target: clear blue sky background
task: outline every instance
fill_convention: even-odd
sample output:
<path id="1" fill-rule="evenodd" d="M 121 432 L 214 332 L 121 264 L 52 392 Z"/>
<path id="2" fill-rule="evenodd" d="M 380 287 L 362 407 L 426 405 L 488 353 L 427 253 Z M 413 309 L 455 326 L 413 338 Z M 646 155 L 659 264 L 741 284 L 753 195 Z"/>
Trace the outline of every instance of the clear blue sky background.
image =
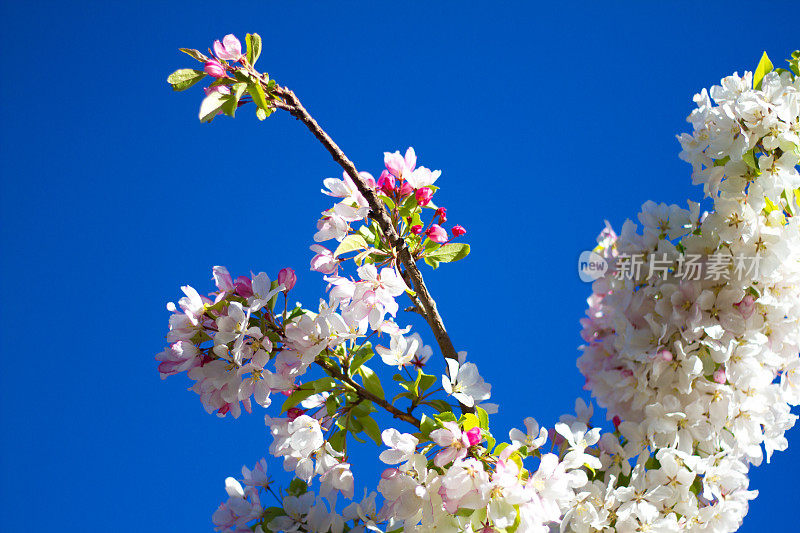
<path id="1" fill-rule="evenodd" d="M 196 118 L 202 91 L 173 94 L 164 79 L 174 69 L 194 65 L 177 47 L 204 48 L 227 33 L 260 32 L 266 46 L 259 65 L 291 87 L 361 169 L 378 173 L 384 151 L 415 146 L 422 165 L 444 169 L 439 200 L 449 208 L 450 221 L 466 226 L 473 252 L 469 259 L 428 276 L 455 343 L 479 364 L 502 408 L 494 424 L 503 433 L 529 415 L 549 425 L 571 408 L 583 382 L 575 367 L 579 327 L 589 287 L 579 281 L 575 268 L 579 252 L 591 246 L 606 217 L 618 228 L 646 199 L 682 203 L 698 196 L 673 136 L 685 130 L 692 94 L 736 70 L 754 69 L 762 49 L 779 61 L 800 45 L 796 24 L 800 10 L 793 2 L 771 2 L 768 9 L 736 2 L 683 2 L 657 7 L 636 3 L 557 3 L 545 9 L 530 2 L 108 2 L 5 2 L 0 6 L 4 64 L 0 80 L 1 256 L 2 275 L 0 403 L 0 529 L 7 531 L 210 531 L 210 515 L 224 496 L 222 480 L 266 454 L 268 442 L 261 411 L 235 422 L 206 415 L 183 377 L 160 382 L 153 357 L 162 347 L 168 316 L 164 303 L 178 298 L 181 283 L 211 291 L 210 267 L 222 263 L 237 273 L 294 267 L 300 276 L 298 299 L 313 302 L 324 283 L 307 269 L 314 220 L 330 202 L 318 193 L 321 178 L 342 174 L 308 132 L 289 117 L 277 116 L 261 125 L 250 113 L 201 126 Z M 791 531 L 800 465 L 800 430 L 789 435 L 794 447 L 752 474 L 752 487 L 762 491 L 742 531 Z"/>

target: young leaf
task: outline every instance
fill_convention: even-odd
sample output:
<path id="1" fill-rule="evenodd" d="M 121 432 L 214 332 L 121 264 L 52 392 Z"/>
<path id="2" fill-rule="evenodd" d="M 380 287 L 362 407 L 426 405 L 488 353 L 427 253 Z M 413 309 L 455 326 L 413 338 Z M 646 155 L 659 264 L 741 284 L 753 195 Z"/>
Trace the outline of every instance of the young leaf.
<path id="1" fill-rule="evenodd" d="M 304 400 L 313 395 L 317 392 L 312 388 L 303 388 L 292 392 L 290 396 L 286 399 L 281 408 L 281 413 L 287 412 L 290 408 L 294 407 Z"/>
<path id="2" fill-rule="evenodd" d="M 256 33 L 246 35 L 247 55 L 247 60 L 250 65 L 254 65 L 258 59 L 260 55 L 262 47 L 262 42 L 261 37 Z"/>
<path id="3" fill-rule="evenodd" d="M 470 252 L 470 248 L 469 244 L 461 243 L 450 243 L 444 245 L 438 249 L 426 255 L 426 259 L 431 259 L 440 262 L 453 262 L 465 258 Z"/>
<path id="4" fill-rule="evenodd" d="M 758 162 L 755 156 L 755 148 L 743 154 L 742 158 L 745 163 L 752 169 L 756 172 L 756 176 L 761 174 L 760 168 L 759 170 Z"/>
<path id="5" fill-rule="evenodd" d="M 259 82 L 255 82 L 248 85 L 248 91 L 257 107 L 265 110 L 269 108 L 269 104 L 265 93 Z"/>
<path id="6" fill-rule="evenodd" d="M 384 392 L 381 385 L 380 380 L 376 373 L 366 366 L 362 365 L 358 370 L 358 372 L 362 377 L 364 388 L 381 399 L 385 398 Z"/>
<path id="7" fill-rule="evenodd" d="M 210 59 L 196 49 L 178 48 L 181 52 L 185 53 L 193 58 L 198 61 L 205 63 Z"/>
<path id="8" fill-rule="evenodd" d="M 378 446 L 382 446 L 381 432 L 379 427 L 375 420 L 371 417 L 364 417 L 359 419 L 363 427 L 363 432 L 367 434 Z"/>
<path id="9" fill-rule="evenodd" d="M 231 93 L 221 107 L 222 112 L 229 116 L 234 117 L 236 109 L 238 108 L 238 102 L 245 92 L 247 88 L 247 84 L 242 82 L 238 83 L 234 83 L 231 87 Z"/>
<path id="10" fill-rule="evenodd" d="M 765 75 L 773 70 L 774 66 L 764 51 L 763 54 L 755 71 L 753 77 L 753 84 L 755 89 L 757 90 L 761 89 L 762 82 Z"/>
<path id="11" fill-rule="evenodd" d="M 425 256 L 424 259 L 425 263 L 432 267 L 434 270 L 438 268 L 439 264 L 439 262 L 438 261 L 427 256 Z"/>
<path id="12" fill-rule="evenodd" d="M 179 69 L 171 74 L 167 79 L 168 83 L 170 83 L 174 91 L 182 91 L 187 89 L 202 80 L 206 75 L 204 71 L 192 69 Z"/>
<path id="13" fill-rule="evenodd" d="M 430 432 L 435 430 L 439 427 L 436 421 L 423 413 L 420 423 L 420 431 L 425 438 L 429 437 Z"/>
<path id="14" fill-rule="evenodd" d="M 334 257 L 350 252 L 367 248 L 367 243 L 364 238 L 358 234 L 351 234 L 344 239 L 337 248 L 334 253 Z"/>

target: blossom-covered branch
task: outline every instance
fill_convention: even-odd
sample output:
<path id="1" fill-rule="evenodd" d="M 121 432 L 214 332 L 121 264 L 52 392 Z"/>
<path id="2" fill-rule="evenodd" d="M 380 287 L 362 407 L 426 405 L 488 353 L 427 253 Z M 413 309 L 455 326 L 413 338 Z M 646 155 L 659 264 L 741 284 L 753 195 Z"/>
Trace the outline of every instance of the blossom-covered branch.
<path id="1" fill-rule="evenodd" d="M 298 279 L 292 269 L 282 269 L 274 281 L 264 273 L 234 278 L 224 267 L 213 267 L 217 290 L 204 297 L 187 285 L 170 319 L 169 346 L 157 357 L 162 377 L 186 372 L 206 409 L 221 416 L 252 410 L 252 400 L 268 409 L 274 395 L 285 395 L 279 416 L 265 416 L 273 441 L 269 451 L 296 477 L 285 490 L 275 490 L 264 460 L 224 484 L 229 498 L 212 517 L 218 530 L 229 532 L 457 531 L 462 532 L 631 532 L 733 532 L 739 527 L 756 492 L 749 489 L 748 469 L 787 447 L 785 433 L 797 420 L 790 408 L 800 402 L 800 281 L 800 52 L 793 53 L 788 69 L 776 69 L 765 55 L 755 72 L 730 76 L 694 97 L 698 107 L 689 118 L 695 131 L 681 136 L 681 157 L 692 164 L 694 184 L 702 184 L 711 210 L 690 201 L 688 208 L 645 202 L 636 224 L 627 220 L 618 236 L 609 225 L 590 254 L 594 282 L 582 334 L 586 344 L 578 363 L 589 389 L 614 425 L 607 433 L 592 423 L 594 408 L 581 400 L 548 431 L 529 417 L 503 441 L 490 429 L 490 388 L 463 352 L 456 353 L 417 266 L 419 259 L 433 267 L 466 257 L 469 247 L 455 241 L 466 233 L 459 224 L 446 231 L 447 209 L 433 204 L 440 172 L 418 166 L 415 151 L 386 153 L 379 180 L 355 167 L 289 91 L 253 68 L 262 48 L 259 36 L 251 34 L 245 52 L 233 34 L 215 43 L 211 58 L 195 50 L 183 50 L 205 65 L 203 70 L 181 69 L 168 78 L 177 91 L 211 76 L 199 117 L 205 122 L 252 102 L 260 119 L 282 108 L 306 124 L 344 170 L 342 179 L 326 179 L 323 193 L 337 200 L 318 220 L 310 269 L 325 276 L 327 297 L 312 309 L 288 306 L 288 296 Z M 378 458 L 387 465 L 375 491 L 356 501 L 348 441 L 365 437 L 384 447 Z M 448 363 L 446 374 L 425 373 L 432 351 L 417 334 L 397 323 L 398 298 L 405 294 L 426 318 Z M 405 424 L 408 431 L 378 425 L 378 409 Z M 277 498 L 276 506 L 263 506 L 264 498 Z M 389 381 L 380 378 L 388 369 L 396 372 Z M 335 241 L 333 250 L 319 243 Z"/>

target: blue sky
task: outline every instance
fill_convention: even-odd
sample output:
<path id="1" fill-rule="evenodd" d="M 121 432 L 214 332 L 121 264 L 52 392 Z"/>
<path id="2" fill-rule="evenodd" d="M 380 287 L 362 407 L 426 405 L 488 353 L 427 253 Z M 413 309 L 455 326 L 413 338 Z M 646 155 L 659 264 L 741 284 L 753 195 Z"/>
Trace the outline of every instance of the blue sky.
<path id="1" fill-rule="evenodd" d="M 202 126 L 196 119 L 201 91 L 173 94 L 164 80 L 173 69 L 194 65 L 177 47 L 204 48 L 227 33 L 259 32 L 265 40 L 260 66 L 292 89 L 361 169 L 379 173 L 384 152 L 415 146 L 421 165 L 444 170 L 438 201 L 448 207 L 449 220 L 467 227 L 472 256 L 427 276 L 453 339 L 481 368 L 503 410 L 492 423 L 503 433 L 529 415 L 550 426 L 571 407 L 583 381 L 575 367 L 580 319 L 590 288 L 577 277 L 576 262 L 608 219 L 618 228 L 648 199 L 684 204 L 687 198 L 700 199 L 673 136 L 686 130 L 692 95 L 730 73 L 754 68 L 763 49 L 777 62 L 800 46 L 796 25 L 800 9 L 791 2 L 770 2 L 769 17 L 747 2 L 676 2 L 666 6 L 590 2 L 539 7 L 532 3 L 424 2 L 193 2 L 1 3 L 4 67 L 0 80 L 0 280 L 3 298 L 0 343 L 4 368 L 0 373 L 0 523 L 6 531 L 211 531 L 210 515 L 224 496 L 223 479 L 264 456 L 269 442 L 260 412 L 233 422 L 207 415 L 182 377 L 160 382 L 153 357 L 162 347 L 168 315 L 163 304 L 179 297 L 179 285 L 189 283 L 202 292 L 211 291 L 210 266 L 223 263 L 236 273 L 294 267 L 298 273 L 298 300 L 313 302 L 324 282 L 307 268 L 315 218 L 330 202 L 318 192 L 323 177 L 340 177 L 340 171 L 306 130 L 285 115 L 260 123 L 250 113 Z M 792 448 L 753 472 L 751 487 L 762 491 L 741 531 L 788 530 L 786 509 L 794 504 L 800 461 Z M 800 430 L 788 435 L 796 448 Z"/>

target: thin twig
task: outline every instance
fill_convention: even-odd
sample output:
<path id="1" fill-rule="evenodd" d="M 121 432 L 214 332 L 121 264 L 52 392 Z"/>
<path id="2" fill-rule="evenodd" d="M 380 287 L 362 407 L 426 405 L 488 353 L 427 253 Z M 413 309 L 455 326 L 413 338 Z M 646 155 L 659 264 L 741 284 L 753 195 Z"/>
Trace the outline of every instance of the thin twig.
<path id="1" fill-rule="evenodd" d="M 420 429 L 421 423 L 419 419 L 408 413 L 398 409 L 388 402 L 367 390 L 341 371 L 337 366 L 329 363 L 322 359 L 317 359 L 316 363 L 320 366 L 331 376 L 352 387 L 360 398 L 368 400 L 382 407 L 394 417 L 409 423 Z"/>
<path id="2" fill-rule="evenodd" d="M 377 222 L 384 235 L 388 238 L 390 243 L 397 251 L 399 259 L 405 268 L 405 272 L 400 272 L 416 293 L 416 297 L 411 298 L 417 304 L 430 327 L 444 357 L 458 361 L 458 355 L 447 332 L 434 300 L 424 282 L 423 277 L 403 238 L 399 236 L 384 205 L 375 192 L 361 178 L 355 166 L 333 140 L 307 111 L 293 92 L 285 87 L 277 87 L 273 92 L 284 100 L 278 107 L 286 110 L 305 125 L 323 145 L 352 180 L 369 205 L 370 211 L 369 216 Z M 475 409 L 461 404 L 461 412 L 473 412 Z"/>

